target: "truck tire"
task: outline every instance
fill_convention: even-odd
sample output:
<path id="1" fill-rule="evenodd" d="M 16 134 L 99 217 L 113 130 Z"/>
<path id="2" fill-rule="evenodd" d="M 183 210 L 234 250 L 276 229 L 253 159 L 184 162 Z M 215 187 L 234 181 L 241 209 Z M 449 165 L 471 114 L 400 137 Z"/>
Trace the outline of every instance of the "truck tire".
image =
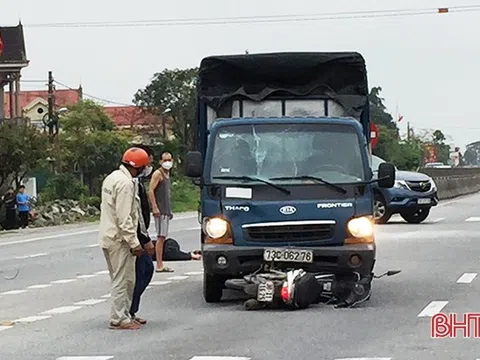
<path id="1" fill-rule="evenodd" d="M 375 223 L 380 224 L 385 224 L 388 222 L 392 215 L 389 210 L 388 211 L 387 205 L 382 195 L 377 193 L 376 193 L 374 197 L 374 208 L 373 206 Z"/>
<path id="2" fill-rule="evenodd" d="M 404 212 L 400 213 L 401 217 L 406 221 L 409 223 L 415 224 L 419 224 L 424 221 L 428 217 L 430 212 L 430 208 L 419 208 L 412 211 Z"/>
<path id="3" fill-rule="evenodd" d="M 203 294 L 204 298 L 207 303 L 215 303 L 220 301 L 223 295 L 224 283 L 225 278 L 209 274 L 204 271 L 203 280 Z"/>

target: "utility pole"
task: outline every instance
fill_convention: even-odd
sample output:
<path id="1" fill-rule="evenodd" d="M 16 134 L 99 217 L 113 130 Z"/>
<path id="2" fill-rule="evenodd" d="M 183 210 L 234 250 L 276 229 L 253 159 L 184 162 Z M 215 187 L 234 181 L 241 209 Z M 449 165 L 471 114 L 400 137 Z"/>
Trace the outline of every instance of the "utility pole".
<path id="1" fill-rule="evenodd" d="M 55 174 L 59 164 L 58 163 L 58 159 L 60 151 L 59 147 L 58 130 L 58 115 L 55 109 L 54 78 L 51 70 L 48 73 L 48 118 L 47 125 L 49 129 L 49 133 L 50 139 L 54 146 L 55 159 L 53 159 L 53 170 Z"/>
<path id="2" fill-rule="evenodd" d="M 411 131 L 409 122 L 407 122 L 407 140 L 409 143 L 410 139 L 410 131 Z"/>
<path id="3" fill-rule="evenodd" d="M 49 129 L 49 135 L 53 137 L 54 129 L 54 120 L 53 122 L 54 114 L 54 82 L 53 78 L 52 71 L 49 71 L 48 74 L 48 120 L 47 125 Z"/>

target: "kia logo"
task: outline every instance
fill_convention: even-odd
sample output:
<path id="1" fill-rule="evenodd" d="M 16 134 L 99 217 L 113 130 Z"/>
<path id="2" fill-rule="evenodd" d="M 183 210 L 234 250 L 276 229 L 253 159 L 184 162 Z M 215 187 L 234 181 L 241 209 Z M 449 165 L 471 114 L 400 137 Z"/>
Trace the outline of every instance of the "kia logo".
<path id="1" fill-rule="evenodd" d="M 285 215 L 289 215 L 293 214 L 298 210 L 293 206 L 284 206 L 279 209 L 280 213 L 284 214 Z"/>

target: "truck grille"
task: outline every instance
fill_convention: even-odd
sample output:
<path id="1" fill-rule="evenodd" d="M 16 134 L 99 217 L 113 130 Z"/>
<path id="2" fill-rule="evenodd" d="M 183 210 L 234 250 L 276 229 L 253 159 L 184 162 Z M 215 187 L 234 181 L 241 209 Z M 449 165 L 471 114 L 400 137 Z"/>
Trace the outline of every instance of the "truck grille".
<path id="1" fill-rule="evenodd" d="M 413 191 L 422 192 L 427 192 L 431 190 L 431 185 L 430 181 L 426 180 L 428 181 L 407 181 L 407 184 L 409 188 Z"/>
<path id="2" fill-rule="evenodd" d="M 262 225 L 245 228 L 248 241 L 257 242 L 286 242 L 305 241 L 324 240 L 332 237 L 333 235 L 335 225 L 331 224 L 303 224 L 299 225 L 286 225 L 262 226 Z"/>

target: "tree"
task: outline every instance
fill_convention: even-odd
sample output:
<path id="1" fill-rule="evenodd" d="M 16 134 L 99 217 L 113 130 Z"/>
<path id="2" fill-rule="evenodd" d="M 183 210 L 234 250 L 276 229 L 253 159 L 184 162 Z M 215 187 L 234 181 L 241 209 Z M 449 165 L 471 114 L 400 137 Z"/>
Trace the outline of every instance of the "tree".
<path id="1" fill-rule="evenodd" d="M 398 129 L 391 115 L 386 111 L 386 107 L 384 104 L 384 98 L 380 97 L 380 93 L 382 90 L 380 86 L 372 88 L 369 95 L 370 107 L 370 111 L 371 121 L 377 125 L 382 125 L 389 129 L 397 130 L 398 135 Z"/>
<path id="2" fill-rule="evenodd" d="M 152 81 L 145 88 L 138 91 L 134 97 L 134 103 L 141 107 L 146 111 L 158 116 L 163 116 L 165 110 L 170 109 L 169 115 L 173 121 L 171 131 L 180 144 L 179 155 L 180 161 L 193 144 L 193 135 L 192 130 L 195 119 L 196 93 L 196 87 L 198 68 L 191 68 L 181 70 L 177 69 L 171 70 L 165 69 L 160 73 L 156 73 Z"/>
<path id="3" fill-rule="evenodd" d="M 104 175 L 114 170 L 119 164 L 122 155 L 131 142 L 131 134 L 128 132 L 115 130 L 115 126 L 113 122 L 104 111 L 103 107 L 91 101 L 85 101 L 69 107 L 67 114 L 60 121 L 61 127 L 63 131 L 60 136 L 62 153 L 61 154 L 62 158 L 63 170 L 67 172 L 72 172 L 76 171 L 80 172 L 82 184 L 87 183 L 91 194 L 99 193 L 98 189 L 94 190 L 96 182 L 102 181 Z"/>
<path id="4" fill-rule="evenodd" d="M 23 179 L 38 167 L 45 156 L 47 152 L 49 145 L 48 137 L 33 126 L 26 124 L 20 125 L 4 122 L 0 127 L 0 188 L 7 184 L 9 185 L 13 182 L 17 188 L 21 185 Z"/>

